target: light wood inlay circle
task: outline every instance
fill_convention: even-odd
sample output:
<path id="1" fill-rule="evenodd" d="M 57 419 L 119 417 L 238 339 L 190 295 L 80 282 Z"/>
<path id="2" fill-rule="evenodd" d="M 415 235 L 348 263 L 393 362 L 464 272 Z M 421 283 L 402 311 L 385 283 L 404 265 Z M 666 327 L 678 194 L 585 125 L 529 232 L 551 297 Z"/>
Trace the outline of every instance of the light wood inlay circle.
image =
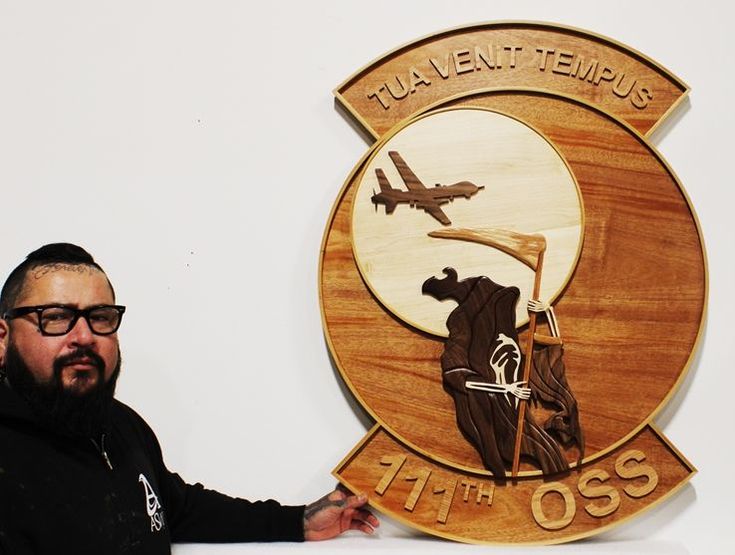
<path id="1" fill-rule="evenodd" d="M 352 215 L 352 236 L 354 255 L 362 276 L 375 296 L 397 317 L 414 327 L 437 336 L 447 337 L 446 318 L 457 305 L 450 302 L 442 303 L 421 292 L 422 283 L 431 276 L 440 276 L 444 267 L 450 266 L 457 270 L 460 279 L 484 275 L 503 285 L 520 287 L 521 295 L 516 310 L 516 322 L 519 327 L 528 321 L 527 302 L 530 297 L 534 279 L 533 271 L 517 259 L 497 249 L 475 243 L 428 237 L 428 232 L 449 228 L 479 229 L 494 228 L 545 236 L 547 244 L 540 298 L 551 303 L 566 284 L 574 268 L 581 248 L 583 211 L 578 188 L 568 166 L 554 147 L 538 132 L 520 120 L 494 111 L 479 109 L 454 109 L 435 112 L 412 121 L 382 141 L 368 161 L 358 183 Z M 420 207 L 399 203 L 389 215 L 385 206 L 374 204 L 371 199 L 380 189 L 376 170 L 383 171 L 392 188 L 407 191 L 406 185 L 388 152 L 398 152 L 425 187 L 438 191 L 436 184 L 446 187 L 464 180 L 485 188 L 468 198 L 455 198 L 440 207 L 452 223 L 445 226 Z"/>

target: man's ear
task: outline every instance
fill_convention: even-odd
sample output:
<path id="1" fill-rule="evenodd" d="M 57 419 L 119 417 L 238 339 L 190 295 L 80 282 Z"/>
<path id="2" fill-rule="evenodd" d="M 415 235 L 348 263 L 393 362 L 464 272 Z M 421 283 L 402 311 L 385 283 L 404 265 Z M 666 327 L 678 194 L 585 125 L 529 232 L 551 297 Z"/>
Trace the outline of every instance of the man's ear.
<path id="1" fill-rule="evenodd" d="M 6 320 L 0 319 L 0 367 L 3 367 L 5 363 L 5 357 L 7 349 L 9 338 L 9 328 L 8 324 Z"/>

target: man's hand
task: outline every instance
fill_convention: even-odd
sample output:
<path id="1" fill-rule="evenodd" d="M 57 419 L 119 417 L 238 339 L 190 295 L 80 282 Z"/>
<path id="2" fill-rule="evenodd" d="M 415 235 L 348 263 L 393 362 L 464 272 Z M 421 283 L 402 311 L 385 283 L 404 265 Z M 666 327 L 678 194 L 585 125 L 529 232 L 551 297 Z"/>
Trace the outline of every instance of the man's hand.
<path id="1" fill-rule="evenodd" d="M 358 530 L 367 534 L 372 534 L 379 525 L 378 519 L 368 510 L 363 508 L 367 501 L 366 495 L 354 496 L 339 487 L 317 501 L 306 506 L 304 514 L 304 539 L 311 541 L 331 539 L 348 530 Z"/>

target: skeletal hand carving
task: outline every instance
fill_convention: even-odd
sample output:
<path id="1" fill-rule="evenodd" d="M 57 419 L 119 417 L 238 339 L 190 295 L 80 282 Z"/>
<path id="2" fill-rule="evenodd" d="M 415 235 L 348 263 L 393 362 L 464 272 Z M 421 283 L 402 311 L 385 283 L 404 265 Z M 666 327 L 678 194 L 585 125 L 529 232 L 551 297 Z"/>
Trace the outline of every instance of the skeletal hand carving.
<path id="1" fill-rule="evenodd" d="M 527 306 L 527 311 L 537 313 L 544 312 L 548 322 L 552 337 L 560 337 L 560 333 L 553 307 L 549 304 L 539 300 L 533 299 L 529 299 Z"/>
<path id="2" fill-rule="evenodd" d="M 511 384 L 501 384 L 471 381 L 467 381 L 465 385 L 467 389 L 482 391 L 489 393 L 499 393 L 504 394 L 509 393 L 520 399 L 526 400 L 530 398 L 531 392 L 531 388 L 525 387 L 526 383 L 525 381 L 518 381 Z"/>

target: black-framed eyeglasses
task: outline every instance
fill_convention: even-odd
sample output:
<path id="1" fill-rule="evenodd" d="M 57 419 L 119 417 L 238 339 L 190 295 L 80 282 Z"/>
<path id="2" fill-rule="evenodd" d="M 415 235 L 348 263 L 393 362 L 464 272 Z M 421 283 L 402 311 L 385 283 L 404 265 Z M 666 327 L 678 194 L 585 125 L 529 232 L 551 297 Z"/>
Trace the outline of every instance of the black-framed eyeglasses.
<path id="1" fill-rule="evenodd" d="M 32 313 L 37 314 L 39 332 L 46 336 L 63 336 L 73 329 L 80 317 L 85 319 L 91 331 L 97 335 L 109 335 L 115 333 L 119 327 L 126 307 L 117 305 L 98 305 L 84 309 L 80 309 L 58 304 L 20 307 L 7 311 L 3 317 L 8 320 L 17 318 Z"/>

